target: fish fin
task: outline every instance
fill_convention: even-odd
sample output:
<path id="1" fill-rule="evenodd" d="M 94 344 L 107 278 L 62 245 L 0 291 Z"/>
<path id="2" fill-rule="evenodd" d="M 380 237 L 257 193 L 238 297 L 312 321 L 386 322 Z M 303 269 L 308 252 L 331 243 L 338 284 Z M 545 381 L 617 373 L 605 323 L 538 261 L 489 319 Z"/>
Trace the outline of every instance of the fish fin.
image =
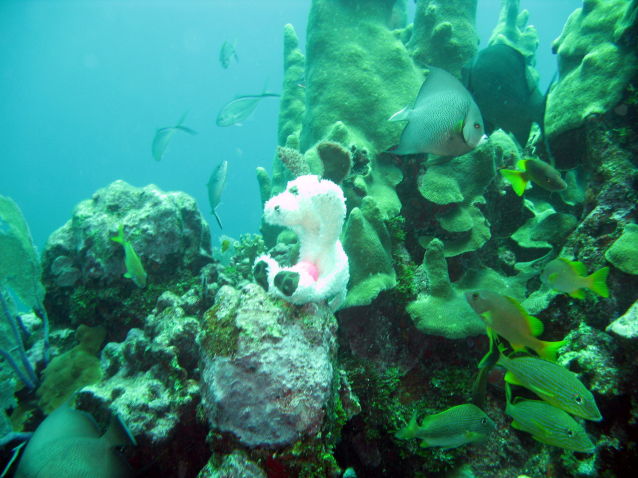
<path id="1" fill-rule="evenodd" d="M 455 126 L 453 130 L 454 131 L 457 133 L 462 133 L 464 125 L 464 120 L 460 120 Z"/>
<path id="2" fill-rule="evenodd" d="M 566 341 L 564 340 L 560 341 L 550 342 L 546 341 L 542 341 L 542 346 L 538 353 L 540 357 L 551 362 L 556 362 L 559 349 L 565 345 Z"/>
<path id="3" fill-rule="evenodd" d="M 480 315 L 488 326 L 493 323 L 493 317 L 490 311 L 486 311 L 480 314 Z M 488 332 L 490 330 L 492 330 L 488 328 Z"/>
<path id="4" fill-rule="evenodd" d="M 176 128 L 177 128 L 182 125 L 185 120 L 187 116 L 189 111 L 187 109 L 182 115 L 178 121 L 175 127 Z"/>
<path id="5" fill-rule="evenodd" d="M 409 106 L 405 106 L 405 107 L 393 114 L 388 120 L 393 122 L 400 121 L 408 121 L 410 118 L 411 109 Z"/>
<path id="6" fill-rule="evenodd" d="M 569 293 L 570 296 L 577 299 L 584 299 L 586 296 L 584 289 L 577 289 Z"/>
<path id="7" fill-rule="evenodd" d="M 604 298 L 609 297 L 609 290 L 606 282 L 609 272 L 609 267 L 603 267 L 589 276 L 588 279 L 590 282 L 589 288 L 595 293 Z"/>
<path id="8" fill-rule="evenodd" d="M 523 384 L 509 371 L 507 371 L 504 377 L 504 380 L 508 383 L 514 385 L 523 386 Z"/>
<path id="9" fill-rule="evenodd" d="M 395 437 L 401 439 L 411 439 L 416 437 L 416 433 L 418 428 L 417 419 L 417 415 L 416 411 L 414 411 L 409 422 L 407 426 L 399 430 L 395 433 Z"/>
<path id="10" fill-rule="evenodd" d="M 554 273 L 549 274 L 547 278 L 549 282 L 555 282 L 558 277 L 558 272 L 554 272 Z"/>
<path id="11" fill-rule="evenodd" d="M 131 275 L 128 271 L 123 274 L 123 277 L 130 279 L 134 279 L 132 275 Z"/>
<path id="12" fill-rule="evenodd" d="M 213 210 L 212 213 L 214 216 L 221 230 L 222 229 L 223 229 L 222 223 L 220 218 L 215 210 Z"/>
<path id="13" fill-rule="evenodd" d="M 542 334 L 544 329 L 544 324 L 537 318 L 533 316 L 526 314 L 526 320 L 530 328 L 530 331 L 533 336 L 536 337 Z"/>
<path id="14" fill-rule="evenodd" d="M 118 235 L 116 236 L 111 237 L 110 239 L 115 242 L 123 245 L 125 241 L 124 235 L 123 226 L 124 225 L 120 224 L 118 230 Z"/>
<path id="15" fill-rule="evenodd" d="M 197 132 L 190 128 L 180 125 L 176 126 L 175 125 L 175 129 L 180 130 L 187 133 L 192 135 L 196 135 L 197 133 Z"/>
<path id="16" fill-rule="evenodd" d="M 510 425 L 511 425 L 511 427 L 517 430 L 526 431 L 516 420 L 513 420 Z"/>
<path id="17" fill-rule="evenodd" d="M 519 169 L 523 171 L 526 171 L 527 169 L 526 164 L 527 160 L 525 159 L 521 159 L 517 161 L 516 166 Z"/>
<path id="18" fill-rule="evenodd" d="M 518 196 L 522 196 L 526 188 L 528 182 L 525 178 L 523 172 L 514 170 L 505 169 L 501 169 L 500 172 L 504 179 L 508 181 L 511 184 L 514 191 Z"/>
<path id="19" fill-rule="evenodd" d="M 515 352 L 522 352 L 526 351 L 526 346 L 522 344 L 514 344 L 510 343 L 510 345 Z"/>
<path id="20" fill-rule="evenodd" d="M 112 415 L 110 419 L 109 425 L 103 436 L 102 434 L 101 440 L 105 440 L 109 446 L 135 446 L 137 443 L 130 431 L 123 421 L 116 415 Z"/>

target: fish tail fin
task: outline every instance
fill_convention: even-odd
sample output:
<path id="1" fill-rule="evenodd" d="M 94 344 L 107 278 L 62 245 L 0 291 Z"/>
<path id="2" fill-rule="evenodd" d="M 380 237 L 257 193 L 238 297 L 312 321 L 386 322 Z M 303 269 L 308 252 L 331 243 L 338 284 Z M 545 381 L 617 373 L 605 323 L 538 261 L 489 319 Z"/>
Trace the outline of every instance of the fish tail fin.
<path id="1" fill-rule="evenodd" d="M 123 245 L 125 240 L 124 235 L 123 224 L 120 224 L 118 230 L 118 235 L 116 236 L 111 237 L 110 239 L 115 242 Z"/>
<path id="2" fill-rule="evenodd" d="M 558 350 L 565 345 L 566 341 L 562 340 L 563 341 L 556 341 L 552 342 L 544 341 L 542 342 L 542 346 L 538 352 L 540 357 L 547 360 L 552 362 L 556 362 L 558 354 Z"/>
<path id="3" fill-rule="evenodd" d="M 501 169 L 500 172 L 504 179 L 508 181 L 512 186 L 513 189 L 518 196 L 522 196 L 524 192 L 528 182 L 525 177 L 524 172 L 515 170 Z"/>
<path id="4" fill-rule="evenodd" d="M 223 229 L 222 223 L 220 218 L 215 210 L 213 210 L 212 213 L 214 216 L 221 230 L 222 229 Z"/>
<path id="5" fill-rule="evenodd" d="M 600 296 L 604 298 L 609 297 L 609 290 L 606 282 L 609 272 L 609 267 L 603 267 L 589 276 L 588 279 L 590 282 L 589 288 L 594 292 Z"/>
<path id="6" fill-rule="evenodd" d="M 189 111 L 187 109 L 181 116 L 176 125 L 176 127 L 177 127 L 181 126 L 184 122 L 187 116 Z"/>
<path id="7" fill-rule="evenodd" d="M 405 121 L 409 120 L 409 117 L 411 110 L 409 106 L 406 106 L 392 115 L 388 120 L 393 122 L 400 121 Z"/>
<path id="8" fill-rule="evenodd" d="M 407 440 L 416 437 L 416 433 L 418 428 L 417 419 L 417 415 L 416 410 L 412 415 L 411 419 L 407 426 L 403 428 L 396 432 L 395 437 L 401 439 Z"/>

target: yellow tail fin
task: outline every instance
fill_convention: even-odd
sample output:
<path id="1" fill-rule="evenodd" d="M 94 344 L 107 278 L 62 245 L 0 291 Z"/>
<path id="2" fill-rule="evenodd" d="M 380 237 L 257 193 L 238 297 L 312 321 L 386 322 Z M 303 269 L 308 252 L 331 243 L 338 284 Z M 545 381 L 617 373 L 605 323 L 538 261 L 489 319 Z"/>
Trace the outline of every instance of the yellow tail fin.
<path id="1" fill-rule="evenodd" d="M 606 282 L 609 272 L 609 267 L 604 267 L 599 270 L 591 274 L 588 278 L 590 282 L 589 288 L 594 292 L 600 296 L 604 298 L 609 297 L 609 290 Z"/>
<path id="2" fill-rule="evenodd" d="M 565 345 L 566 341 L 562 340 L 563 341 L 558 341 L 554 342 L 542 341 L 543 345 L 541 349 L 537 351 L 540 357 L 552 362 L 556 362 L 558 353 L 558 351 L 561 347 Z"/>
<path id="3" fill-rule="evenodd" d="M 504 179 L 508 181 L 512 186 L 513 189 L 518 196 L 522 196 L 524 192 L 528 182 L 525 176 L 524 172 L 515 170 L 501 169 L 500 172 Z"/>

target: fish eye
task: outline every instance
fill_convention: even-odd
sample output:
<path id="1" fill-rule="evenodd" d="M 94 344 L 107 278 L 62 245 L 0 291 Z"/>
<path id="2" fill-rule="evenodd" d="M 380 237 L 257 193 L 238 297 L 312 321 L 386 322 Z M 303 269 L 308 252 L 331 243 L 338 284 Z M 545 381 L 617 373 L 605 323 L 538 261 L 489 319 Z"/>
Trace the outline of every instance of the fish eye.
<path id="1" fill-rule="evenodd" d="M 573 430 L 569 429 L 566 429 L 566 432 L 569 437 L 573 437 L 574 435 L 574 434 Z"/>
<path id="2" fill-rule="evenodd" d="M 577 404 L 582 404 L 583 402 L 583 398 L 581 396 L 577 396 L 576 395 L 575 400 Z"/>
<path id="3" fill-rule="evenodd" d="M 473 292 L 471 297 L 475 300 L 479 298 L 479 293 L 477 292 Z"/>
<path id="4" fill-rule="evenodd" d="M 289 192 L 294 195 L 298 195 L 299 194 L 298 187 L 296 186 L 294 186 L 289 189 Z"/>
<path id="5" fill-rule="evenodd" d="M 474 128 L 476 129 L 480 129 L 480 124 L 478 123 L 474 123 Z"/>
<path id="6" fill-rule="evenodd" d="M 279 213 L 280 211 L 280 206 L 278 205 L 277 204 L 274 208 L 275 212 Z"/>
<path id="7" fill-rule="evenodd" d="M 484 416 L 481 420 L 481 424 L 483 424 L 483 425 L 487 423 L 487 420 Z"/>

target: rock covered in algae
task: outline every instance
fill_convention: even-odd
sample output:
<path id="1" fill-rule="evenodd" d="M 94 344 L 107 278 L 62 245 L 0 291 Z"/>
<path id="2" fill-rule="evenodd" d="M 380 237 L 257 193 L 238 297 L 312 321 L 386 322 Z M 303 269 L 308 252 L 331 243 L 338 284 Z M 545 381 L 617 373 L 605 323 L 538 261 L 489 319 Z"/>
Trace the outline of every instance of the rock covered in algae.
<path id="1" fill-rule="evenodd" d="M 174 276 L 176 270 L 196 271 L 210 259 L 210 230 L 198 209 L 195 200 L 184 192 L 164 192 L 154 185 L 139 188 L 132 186 L 121 180 L 117 180 L 108 186 L 97 191 L 91 199 L 80 202 L 76 207 L 70 220 L 48 238 L 43 254 L 43 276 L 48 283 L 60 287 L 65 287 L 97 281 L 101 284 L 130 280 L 122 277 L 125 271 L 122 247 L 111 240 L 116 234 L 120 223 L 124 225 L 127 238 L 132 244 L 152 282 Z"/>
<path id="2" fill-rule="evenodd" d="M 611 246 L 605 253 L 605 258 L 615 267 L 628 274 L 638 275 L 638 225 L 631 223 L 626 225 L 623 233 Z"/>
<path id="3" fill-rule="evenodd" d="M 484 268 L 476 271 L 468 270 L 462 278 L 454 284 L 450 282 L 447 264 L 444 254 L 444 246 L 441 240 L 433 239 L 427 247 L 424 258 L 423 267 L 426 271 L 427 283 L 426 289 L 420 293 L 417 299 L 409 304 L 406 309 L 418 329 L 427 334 L 442 336 L 451 339 L 458 339 L 485 333 L 485 326 L 483 322 L 467 303 L 464 293 L 469 290 L 482 289 L 497 290 L 502 294 L 518 298 L 524 297 L 524 288 L 514 279 L 505 277 L 488 268 Z"/>
<path id="4" fill-rule="evenodd" d="M 155 309 L 145 320 L 145 329 L 132 328 L 122 342 L 111 342 L 105 345 L 101 355 L 102 381 L 84 388 L 79 394 L 79 400 L 86 407 L 93 408 L 106 404 L 123 419 L 133 434 L 139 439 L 160 445 L 174 435 L 182 424 L 193 420 L 199 391 L 197 383 L 192 379 L 197 363 L 195 342 L 199 325 L 198 319 L 185 315 L 181 298 L 167 291 L 161 296 Z"/>
<path id="5" fill-rule="evenodd" d="M 327 307 L 312 303 L 302 308 L 289 307 L 270 297 L 257 284 L 248 284 L 239 291 L 228 286 L 222 287 L 217 294 L 216 305 L 206 315 L 207 326 L 200 335 L 201 348 L 202 392 L 205 410 L 211 426 L 223 432 L 231 432 L 246 446 L 280 447 L 292 444 L 302 437 L 315 434 L 323 424 L 327 402 L 331 392 L 333 373 L 332 361 L 336 350 L 336 320 Z M 228 343 L 224 345 L 218 340 L 221 333 L 226 333 Z"/>
<path id="6" fill-rule="evenodd" d="M 631 306 L 623 315 L 612 322 L 606 329 L 607 332 L 612 332 L 621 337 L 628 339 L 634 339 L 638 338 L 638 300 L 631 305 Z"/>
<path id="7" fill-rule="evenodd" d="M 478 42 L 478 37 L 474 27 L 477 4 L 477 0 L 417 0 L 413 34 L 409 42 L 409 47 L 415 61 L 420 67 L 436 66 L 458 76 L 462 67 L 472 59 L 476 53 Z"/>
<path id="8" fill-rule="evenodd" d="M 576 10 L 569 17 L 559 38 L 554 41 L 552 48 L 558 56 L 559 81 L 553 86 L 548 96 L 545 119 L 546 134 L 551 137 L 580 126 L 585 118 L 593 114 L 601 114 L 610 110 L 621 100 L 624 89 L 635 73 L 638 62 L 635 47 L 625 46 L 621 40 L 626 29 L 630 27 L 628 20 L 631 9 L 635 7 L 632 2 L 625 0 L 584 0 L 583 7 Z"/>

